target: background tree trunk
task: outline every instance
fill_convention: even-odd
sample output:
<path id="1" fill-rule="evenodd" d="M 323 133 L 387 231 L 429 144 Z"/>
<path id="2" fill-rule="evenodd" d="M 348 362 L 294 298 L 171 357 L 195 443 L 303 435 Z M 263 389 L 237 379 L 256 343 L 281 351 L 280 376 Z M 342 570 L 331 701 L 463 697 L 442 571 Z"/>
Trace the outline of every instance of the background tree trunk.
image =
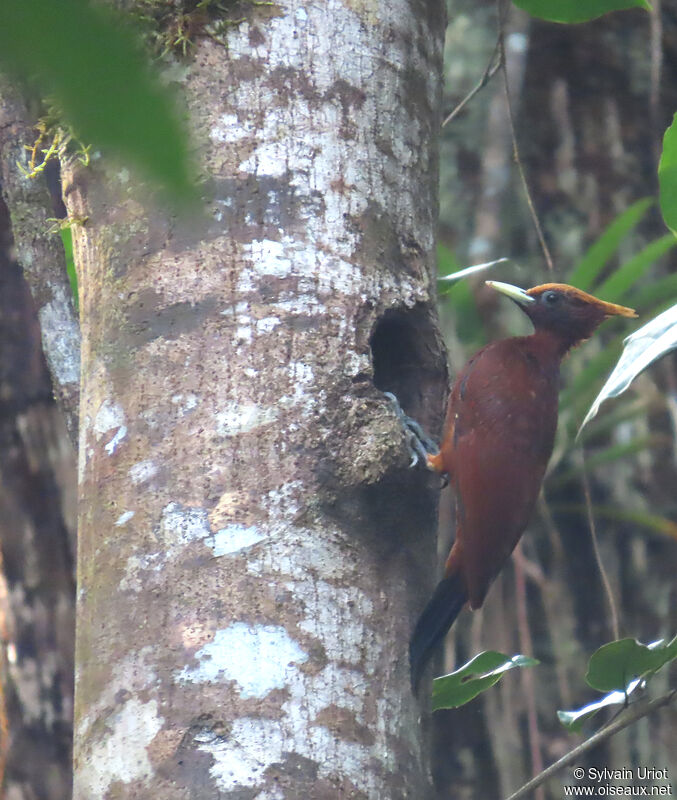
<path id="1" fill-rule="evenodd" d="M 333 1 L 322 4 L 287 2 L 252 10 L 246 22 L 228 29 L 226 46 L 201 38 L 183 79 L 199 156 L 207 214 L 186 224 L 160 209 L 127 172 L 102 159 L 86 170 L 74 162 L 63 166 L 64 195 L 70 215 L 89 218 L 86 226 L 73 228 L 82 318 L 79 568 L 75 725 L 75 797 L 250 798 L 424 798 L 429 791 L 416 702 L 410 692 L 406 652 L 410 627 L 430 588 L 436 491 L 422 472 L 409 472 L 404 435 L 380 390 L 396 391 L 406 409 L 432 428 L 439 426 L 446 383 L 445 359 L 436 328 L 435 293 L 436 156 L 444 11 L 442 2 L 403 1 L 361 5 Z"/>
<path id="2" fill-rule="evenodd" d="M 0 708 L 0 758 L 5 768 L 4 795 L 13 800 L 65 800 L 71 795 L 71 761 L 75 582 L 74 577 L 75 532 L 75 459 L 63 419 L 53 399 L 50 379 L 41 349 L 40 332 L 36 310 L 18 264 L 13 260 L 7 208 L 0 202 L 0 540 L 2 548 L 0 587 L 0 632 L 2 643 L 4 709 Z"/>

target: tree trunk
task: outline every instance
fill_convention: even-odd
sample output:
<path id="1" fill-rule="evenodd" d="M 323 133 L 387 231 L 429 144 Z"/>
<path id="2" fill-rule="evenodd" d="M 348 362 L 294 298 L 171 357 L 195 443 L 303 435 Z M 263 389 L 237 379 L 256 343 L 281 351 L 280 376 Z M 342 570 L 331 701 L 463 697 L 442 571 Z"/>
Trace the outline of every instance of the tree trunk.
<path id="1" fill-rule="evenodd" d="M 434 260 L 437 170 L 436 154 L 444 13 L 442 2 L 302 3 L 289 1 L 254 9 L 247 21 L 228 29 L 226 45 L 200 38 L 184 78 L 207 213 L 187 224 L 155 205 L 150 192 L 104 158 L 87 167 L 63 165 L 64 194 L 69 213 L 89 220 L 73 230 L 82 317 L 79 586 L 76 657 L 75 798 L 252 798 L 426 798 L 429 788 L 416 702 L 410 691 L 406 653 L 409 631 L 433 581 L 435 489 L 423 471 L 410 470 L 403 432 L 380 390 L 395 391 L 406 409 L 434 430 L 439 425 L 446 382 L 445 358 L 436 327 Z"/>
<path id="2" fill-rule="evenodd" d="M 17 259 L 29 284 L 39 320 L 42 347 L 52 380 L 52 388 L 64 417 L 73 445 L 77 444 L 80 358 L 79 330 L 67 273 L 63 245 L 58 235 L 50 231 L 55 218 L 64 214 L 47 190 L 43 175 L 39 179 L 27 177 L 30 170 L 31 150 L 36 144 L 37 133 L 26 105 L 16 89 L 0 78 L 0 182 L 10 215 L 12 236 Z"/>
<path id="3" fill-rule="evenodd" d="M 611 14 L 584 25 L 562 25 L 532 20 L 513 44 L 521 45 L 524 69 L 510 60 L 511 35 L 506 36 L 509 81 L 521 158 L 539 218 L 557 267 L 554 280 L 568 281 L 573 267 L 616 215 L 640 197 L 655 192 L 654 130 L 665 131 L 677 107 L 677 20 L 673 3 L 658 3 L 652 16 L 639 9 Z M 535 655 L 543 663 L 532 671 L 539 735 L 528 736 L 529 698 L 524 674 L 508 676 L 483 697 L 459 709 L 436 714 L 437 752 L 434 765 L 440 798 L 506 796 L 533 775 L 536 750 L 548 765 L 580 742 L 580 736 L 566 732 L 556 718 L 555 709 L 574 709 L 593 699 L 584 679 L 588 656 L 612 638 L 608 610 L 585 515 L 561 513 L 565 506 L 586 508 L 579 475 L 556 487 L 560 474 L 577 463 L 570 455 L 546 478 L 544 497 L 521 542 L 527 563 L 528 619 Z M 494 276 L 526 287 L 553 280 L 540 251 L 517 171 L 505 157 L 506 115 L 496 122 L 495 110 L 506 102 L 500 73 L 444 131 L 442 170 L 443 181 L 441 229 L 461 260 L 490 243 L 489 257 L 509 256 L 515 263 Z M 621 621 L 621 633 L 648 642 L 675 635 L 674 540 L 629 522 L 606 518 L 597 512 L 598 505 L 674 518 L 675 465 L 669 449 L 653 448 L 638 457 L 588 468 L 602 559 L 610 578 Z M 450 670 L 484 648 L 523 653 L 514 572 L 507 567 L 490 592 L 480 614 L 462 616 L 454 627 L 445 668 Z M 495 3 L 453 0 L 447 42 L 448 110 L 477 82 L 494 47 L 496 34 Z M 675 771 L 675 715 L 663 712 L 617 735 L 586 757 L 581 767 L 635 768 L 649 761 Z M 669 436 L 669 400 L 661 410 L 660 389 L 654 389 L 650 415 L 625 423 L 587 446 L 588 458 L 615 442 L 626 441 L 650 431 Z M 485 296 L 478 278 L 475 297 L 490 339 L 521 332 L 519 318 L 501 325 L 495 313 L 506 314 L 505 305 Z M 613 258 L 605 275 L 667 231 L 656 210 L 624 244 L 619 259 Z M 646 273 L 644 287 L 677 267 L 674 250 Z M 572 773 L 563 772 L 543 787 L 547 800 L 561 798 Z M 609 333 L 604 329 L 580 350 L 587 359 L 607 346 Z M 459 317 L 447 313 L 446 341 L 460 341 Z M 642 380 L 660 383 L 669 358 L 647 372 Z M 506 31 L 516 31 L 521 13 L 511 8 Z M 455 369 L 474 351 L 458 346 Z M 659 674 L 650 684 L 656 696 L 666 689 Z M 564 365 L 564 383 L 574 377 L 572 359 Z M 651 69 L 663 59 L 663 73 L 654 80 Z M 664 34 L 651 41 L 652 25 Z M 632 293 L 622 303 L 635 305 Z M 661 100 L 652 110 L 652 96 Z M 576 411 L 579 423 L 586 409 Z"/>
<path id="4" fill-rule="evenodd" d="M 2 687 L 0 706 L 0 785 L 11 800 L 67 800 L 71 795 L 71 765 L 75 586 L 74 579 L 75 522 L 75 458 L 62 417 L 53 399 L 49 375 L 41 352 L 40 331 L 36 310 L 18 264 L 10 258 L 9 218 L 4 204 L 0 203 L 0 543 L 0 619 Z"/>

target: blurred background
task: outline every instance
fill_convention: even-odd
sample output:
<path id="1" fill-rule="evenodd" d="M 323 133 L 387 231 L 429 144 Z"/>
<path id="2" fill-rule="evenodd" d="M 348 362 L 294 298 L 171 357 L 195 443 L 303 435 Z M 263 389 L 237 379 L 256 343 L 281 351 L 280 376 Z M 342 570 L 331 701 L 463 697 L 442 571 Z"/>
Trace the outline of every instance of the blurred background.
<path id="1" fill-rule="evenodd" d="M 444 129 L 441 147 L 440 273 L 505 256 L 512 261 L 449 288 L 440 283 L 440 310 L 453 376 L 476 349 L 493 338 L 528 333 L 530 324 L 514 305 L 482 285 L 487 277 L 528 287 L 547 282 L 570 282 L 605 299 L 636 308 L 641 319 L 610 322 L 565 361 L 558 437 L 538 511 L 512 563 L 496 581 L 481 612 L 462 614 L 447 640 L 444 668 L 448 672 L 485 648 L 532 655 L 542 661 L 539 667 L 510 673 L 499 684 L 459 710 L 436 712 L 434 771 L 441 798 L 504 798 L 599 727 L 613 712 L 594 718 L 579 735 L 566 732 L 555 711 L 575 709 L 600 697 L 584 681 L 588 656 L 614 637 L 613 617 L 595 556 L 584 490 L 586 473 L 601 557 L 611 586 L 620 633 L 645 643 L 673 637 L 677 630 L 677 361 L 675 355 L 664 358 L 640 377 L 623 397 L 606 403 L 575 444 L 578 427 L 620 353 L 624 337 L 677 300 L 677 249 L 657 210 L 657 169 L 662 137 L 677 110 L 677 5 L 656 0 L 653 15 L 639 10 L 619 12 L 582 25 L 560 25 L 536 21 L 512 6 L 505 24 L 507 68 L 520 158 L 556 270 L 547 268 L 516 168 L 503 79 L 500 71 Z M 445 114 L 450 113 L 479 80 L 490 62 L 497 38 L 496 3 L 479 0 L 450 0 L 445 59 Z M 665 710 L 636 724 L 591 753 L 581 766 L 668 768 L 673 783 L 677 774 L 677 714 Z M 453 527 L 453 500 L 447 495 L 441 502 L 440 556 L 447 554 Z M 535 797 L 562 798 L 562 783 L 575 784 L 569 768 L 545 785 Z M 668 689 L 668 671 L 651 681 L 651 696 Z"/>
<path id="2" fill-rule="evenodd" d="M 606 299 L 637 308 L 639 321 L 612 320 L 564 364 L 559 435 L 538 511 L 512 563 L 496 581 L 481 612 L 463 614 L 448 638 L 443 669 L 450 670 L 485 648 L 534 655 L 541 666 L 510 673 L 496 686 L 462 708 L 434 714 L 434 771 L 440 798 L 504 798 L 542 768 L 570 750 L 605 719 L 600 715 L 580 735 L 566 732 L 555 711 L 578 708 L 597 696 L 583 681 L 588 657 L 614 636 L 614 616 L 602 580 L 590 530 L 593 520 L 621 634 L 648 643 L 677 633 L 677 356 L 667 356 L 645 373 L 622 398 L 606 403 L 575 446 L 577 429 L 631 331 L 677 301 L 677 249 L 657 210 L 657 163 L 662 135 L 677 110 L 677 5 L 665 0 L 653 0 L 653 14 L 638 10 L 616 13 L 584 25 L 566 26 L 535 21 L 511 6 L 505 22 L 507 65 L 520 158 L 556 268 L 550 272 L 540 248 L 516 167 L 502 75 L 498 73 L 444 129 L 440 153 L 440 273 L 504 256 L 511 261 L 492 270 L 491 277 L 526 287 L 549 281 L 571 282 Z M 8 211 L 0 200 L 0 568 L 0 632 L 5 657 L 0 662 L 0 770 L 6 763 L 6 797 L 12 800 L 62 800 L 70 795 L 76 493 L 74 456 L 42 356 L 38 323 L 27 286 L 13 257 Z M 527 320 L 513 305 L 484 287 L 485 273 L 448 288 L 441 284 L 440 313 L 453 376 L 475 350 L 492 338 L 529 332 Z M 498 33 L 494 0 L 448 0 L 445 115 L 477 84 L 492 58 Z M 583 765 L 612 768 L 651 767 L 677 775 L 677 720 L 674 711 L 664 710 L 627 729 L 590 754 Z M 441 502 L 440 555 L 447 554 L 453 530 L 453 501 L 446 490 Z M 541 788 L 538 798 L 562 798 L 562 783 L 572 783 L 570 769 Z M 652 695 L 668 689 L 666 669 L 651 682 Z M 586 509 L 585 476 L 590 490 L 591 513 Z"/>

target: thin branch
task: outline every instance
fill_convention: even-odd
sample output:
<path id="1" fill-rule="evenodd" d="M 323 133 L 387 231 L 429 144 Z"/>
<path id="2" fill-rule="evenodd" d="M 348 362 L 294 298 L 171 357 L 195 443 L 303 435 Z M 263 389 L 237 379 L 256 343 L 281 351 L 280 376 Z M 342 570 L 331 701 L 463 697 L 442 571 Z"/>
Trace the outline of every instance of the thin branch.
<path id="1" fill-rule="evenodd" d="M 593 547 L 595 557 L 609 605 L 611 614 L 611 626 L 614 639 L 618 640 L 620 636 L 619 620 L 616 605 L 611 586 L 601 555 L 592 506 L 591 496 L 588 477 L 585 460 L 584 450 L 581 446 L 580 451 L 581 473 L 585 499 L 586 511 Z"/>
<path id="2" fill-rule="evenodd" d="M 641 703 L 634 704 L 627 709 L 627 713 L 589 738 L 524 785 L 505 800 L 520 800 L 555 774 L 574 762 L 587 752 L 638 720 L 650 714 L 671 702 L 677 693 L 677 689 L 647 703 Z"/>
<path id="3" fill-rule="evenodd" d="M 520 156 L 517 142 L 512 104 L 510 94 L 506 63 L 504 35 L 504 24 L 501 12 L 501 0 L 497 0 L 499 27 L 498 47 L 499 51 L 499 63 L 503 75 L 505 96 L 513 148 L 513 153 L 525 194 L 526 200 L 543 254 L 550 272 L 554 273 L 555 269 L 553 260 L 545 239 L 542 229 L 531 195 Z"/>
<path id="4" fill-rule="evenodd" d="M 543 769 L 542 742 L 538 722 L 535 694 L 534 672 L 530 670 L 521 670 L 521 680 L 525 694 L 529 742 L 532 768 L 533 773 L 540 773 Z M 528 618 L 524 564 L 524 558 L 521 543 L 518 543 L 515 552 L 522 557 L 513 559 L 515 574 L 518 633 L 521 652 L 528 656 L 533 657 L 533 643 Z M 537 800 L 543 800 L 542 790 L 537 790 Z"/>
<path id="5" fill-rule="evenodd" d="M 442 128 L 452 121 L 474 97 L 477 94 L 482 90 L 501 67 L 501 61 L 499 51 L 498 39 L 490 60 L 480 80 L 477 84 L 456 106 L 447 116 L 442 123 Z"/>
<path id="6" fill-rule="evenodd" d="M 657 164 L 661 153 L 660 112 L 660 91 L 663 62 L 663 32 L 661 8 L 661 0 L 654 0 L 650 14 L 650 85 L 649 104 L 653 152 Z"/>

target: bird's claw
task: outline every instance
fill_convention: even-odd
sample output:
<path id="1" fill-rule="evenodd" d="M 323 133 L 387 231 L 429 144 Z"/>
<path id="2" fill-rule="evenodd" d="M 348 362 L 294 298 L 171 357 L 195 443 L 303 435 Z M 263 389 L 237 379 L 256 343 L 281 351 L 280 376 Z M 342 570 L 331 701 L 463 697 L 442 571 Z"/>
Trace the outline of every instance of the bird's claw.
<path id="1" fill-rule="evenodd" d="M 400 421 L 405 432 L 412 456 L 409 468 L 413 468 L 422 460 L 425 466 L 429 468 L 428 457 L 439 454 L 439 449 L 434 441 L 428 435 L 417 421 L 405 414 L 396 396 L 390 392 L 384 392 L 384 394 L 390 401 L 396 414 Z"/>

